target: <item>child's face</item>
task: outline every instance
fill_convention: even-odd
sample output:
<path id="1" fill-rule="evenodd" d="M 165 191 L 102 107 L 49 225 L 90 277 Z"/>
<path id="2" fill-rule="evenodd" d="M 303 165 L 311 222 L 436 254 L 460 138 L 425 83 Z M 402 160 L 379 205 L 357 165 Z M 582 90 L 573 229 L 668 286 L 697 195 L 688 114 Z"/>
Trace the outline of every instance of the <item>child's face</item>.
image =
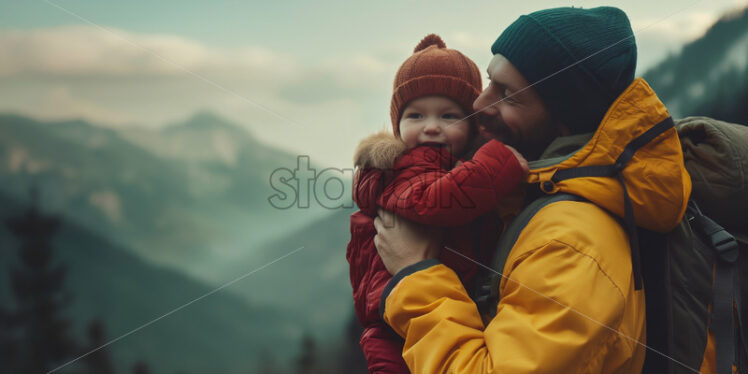
<path id="1" fill-rule="evenodd" d="M 460 154 L 465 148 L 469 140 L 470 128 L 469 120 L 461 120 L 467 116 L 457 103 L 447 98 L 439 96 L 426 96 L 411 101 L 404 110 L 399 125 L 401 138 L 406 144 L 410 148 L 429 143 L 446 144 L 453 155 Z"/>

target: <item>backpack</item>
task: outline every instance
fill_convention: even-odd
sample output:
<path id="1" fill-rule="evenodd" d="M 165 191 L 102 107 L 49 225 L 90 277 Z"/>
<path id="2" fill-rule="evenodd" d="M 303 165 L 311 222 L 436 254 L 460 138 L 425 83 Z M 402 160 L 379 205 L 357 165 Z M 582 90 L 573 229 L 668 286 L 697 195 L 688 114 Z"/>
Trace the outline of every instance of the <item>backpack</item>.
<path id="1" fill-rule="evenodd" d="M 557 180 L 585 176 L 607 176 L 620 178 L 620 173 L 637 149 L 673 126 L 677 128 L 683 149 L 686 168 L 691 177 L 693 188 L 686 213 L 677 227 L 668 233 L 658 233 L 635 227 L 627 191 L 624 184 L 625 217 L 622 224 L 628 230 L 632 254 L 632 268 L 637 286 L 646 285 L 647 349 L 643 373 L 691 373 L 702 366 L 709 331 L 714 334 L 716 346 L 716 366 L 718 374 L 731 374 L 733 365 L 743 374 L 748 368 L 748 223 L 748 127 L 703 117 L 690 117 L 675 122 L 668 118 L 628 144 L 614 165 L 560 170 L 553 176 Z M 486 274 L 473 296 L 485 320 L 493 318 L 500 298 L 499 286 L 505 263 L 520 233 L 535 214 L 545 206 L 558 201 L 588 201 L 581 197 L 565 193 L 540 196 L 528 204 L 507 228 L 498 242 L 490 268 L 494 271 Z"/>

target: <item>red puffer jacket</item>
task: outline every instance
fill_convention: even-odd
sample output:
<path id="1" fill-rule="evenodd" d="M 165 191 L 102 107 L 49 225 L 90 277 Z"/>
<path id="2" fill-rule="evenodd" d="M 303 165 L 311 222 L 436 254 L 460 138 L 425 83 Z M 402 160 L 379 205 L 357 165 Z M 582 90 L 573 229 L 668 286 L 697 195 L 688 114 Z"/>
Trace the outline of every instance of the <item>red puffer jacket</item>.
<path id="1" fill-rule="evenodd" d="M 471 159 L 453 168 L 457 160 L 442 146 L 420 146 L 405 152 L 403 143 L 391 135 L 379 134 L 363 140 L 356 153 L 356 163 L 359 168 L 354 177 L 353 197 L 360 210 L 350 216 L 351 238 L 347 250 L 356 314 L 365 329 L 360 341 L 370 373 L 409 373 L 402 357 L 402 340 L 381 319 L 378 308 L 383 288 L 391 277 L 377 253 L 373 240 L 376 233 L 373 222 L 380 207 L 419 223 L 448 228 L 444 245 L 461 253 L 443 250 L 440 257 L 441 262 L 454 269 L 469 290 L 474 288 L 479 266 L 461 255 L 486 265 L 503 226 L 496 211 L 497 205 L 521 183 L 522 171 L 519 163 L 511 151 L 500 142 L 493 140 L 482 146 Z"/>

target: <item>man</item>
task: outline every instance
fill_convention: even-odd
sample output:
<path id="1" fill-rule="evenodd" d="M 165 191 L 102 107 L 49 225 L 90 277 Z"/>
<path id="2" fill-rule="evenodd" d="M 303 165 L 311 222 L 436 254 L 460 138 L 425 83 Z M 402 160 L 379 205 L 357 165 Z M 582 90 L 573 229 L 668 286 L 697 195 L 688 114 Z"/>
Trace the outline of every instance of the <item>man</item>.
<path id="1" fill-rule="evenodd" d="M 380 307 L 384 320 L 406 340 L 403 355 L 412 373 L 640 373 L 644 362 L 646 337 L 644 295 L 626 229 L 618 220 L 630 217 L 636 225 L 655 231 L 669 231 L 681 220 L 691 188 L 675 130 L 670 128 L 641 147 L 619 171 L 621 178 L 592 176 L 559 178 L 559 171 L 598 165 L 613 165 L 632 140 L 669 119 L 668 111 L 644 81 L 633 77 L 636 64 L 636 47 L 629 21 L 621 10 L 609 7 L 589 9 L 569 8 L 547 9 L 523 16 L 507 28 L 491 47 L 494 57 L 488 68 L 490 83 L 473 105 L 486 132 L 515 147 L 531 161 L 528 190 L 550 194 L 564 192 L 583 197 L 585 201 L 563 201 L 550 204 L 536 213 L 519 235 L 503 269 L 497 315 L 485 326 L 476 306 L 452 270 L 439 263 L 440 237 L 434 230 L 417 226 L 381 210 L 375 224 L 378 234 L 374 241 L 386 267 L 394 276 L 386 288 Z"/>

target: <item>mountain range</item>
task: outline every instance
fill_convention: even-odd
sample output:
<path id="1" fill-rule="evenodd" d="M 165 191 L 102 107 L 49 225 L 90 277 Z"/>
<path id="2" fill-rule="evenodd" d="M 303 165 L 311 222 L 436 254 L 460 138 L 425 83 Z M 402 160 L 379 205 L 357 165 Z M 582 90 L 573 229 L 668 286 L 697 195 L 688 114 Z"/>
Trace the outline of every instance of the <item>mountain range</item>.
<path id="1" fill-rule="evenodd" d="M 54 265 L 65 268 L 62 289 L 72 297 L 69 308 L 63 310 L 63 315 L 71 319 L 70 333 L 80 341 L 85 341 L 83 332 L 89 323 L 96 319 L 104 323 L 107 341 L 118 339 L 106 348 L 112 355 L 116 367 L 121 372 L 128 372 L 135 362 L 145 361 L 154 373 L 228 373 L 251 372 L 268 346 L 288 348 L 273 350 L 278 357 L 287 359 L 294 352 L 303 327 L 281 309 L 251 305 L 243 299 L 223 290 L 213 293 L 214 287 L 198 281 L 176 270 L 148 263 L 132 252 L 111 243 L 107 239 L 63 218 L 61 226 L 52 243 L 54 250 Z M 4 265 L 0 278 L 0 304 L 4 310 L 13 310 L 14 304 L 10 284 L 10 269 L 19 269 L 18 253 L 19 243 L 3 223 L 0 227 L 0 264 Z M 24 214 L 27 207 L 0 195 L 0 222 Z"/>
<path id="2" fill-rule="evenodd" d="M 275 356 L 288 359 L 304 332 L 328 341 L 337 339 L 351 314 L 344 253 L 348 211 L 331 212 L 319 206 L 306 209 L 275 209 L 267 200 L 274 192 L 267 180 L 276 168 L 295 169 L 297 157 L 261 143 L 239 126 L 211 113 L 201 111 L 185 121 L 156 130 L 141 128 L 112 129 L 82 121 L 43 122 L 11 114 L 0 114 L 0 219 L 20 212 L 29 204 L 29 189 L 38 188 L 40 208 L 61 217 L 65 223 L 55 243 L 60 262 L 68 268 L 67 285 L 74 297 L 69 313 L 75 324 L 73 330 L 80 333 L 91 318 L 100 317 L 113 338 L 232 280 L 247 276 L 219 293 L 117 343 L 113 350 L 119 368 L 141 359 L 158 369 L 192 368 L 188 371 L 233 373 L 248 369 L 268 347 L 279 346 Z M 0 230 L 0 265 L 13 265 L 17 246 L 4 228 Z M 0 277 L 0 306 L 11 304 L 8 275 Z M 285 259 L 278 259 L 303 245 L 303 249 Z"/>
<path id="3" fill-rule="evenodd" d="M 748 7 L 735 10 L 725 15 L 708 29 L 702 37 L 687 44 L 677 53 L 670 56 L 643 75 L 676 119 L 688 116 L 707 116 L 735 123 L 748 124 L 748 57 Z"/>
<path id="4" fill-rule="evenodd" d="M 15 115 L 0 115 L 0 191 L 10 198 L 23 202 L 30 187 L 38 186 L 43 206 L 51 211 L 62 212 L 70 219 L 153 262 L 173 267 L 210 282 L 220 281 L 226 275 L 212 270 L 215 263 L 231 262 L 237 256 L 244 258 L 259 253 L 259 245 L 300 227 L 325 213 L 325 209 L 315 206 L 305 209 L 280 210 L 272 207 L 267 200 L 274 192 L 267 180 L 275 168 L 295 168 L 297 161 L 295 156 L 260 143 L 242 128 L 210 113 L 202 112 L 180 123 L 157 130 L 134 128 L 116 130 L 90 124 L 84 121 L 41 122 Z"/>

